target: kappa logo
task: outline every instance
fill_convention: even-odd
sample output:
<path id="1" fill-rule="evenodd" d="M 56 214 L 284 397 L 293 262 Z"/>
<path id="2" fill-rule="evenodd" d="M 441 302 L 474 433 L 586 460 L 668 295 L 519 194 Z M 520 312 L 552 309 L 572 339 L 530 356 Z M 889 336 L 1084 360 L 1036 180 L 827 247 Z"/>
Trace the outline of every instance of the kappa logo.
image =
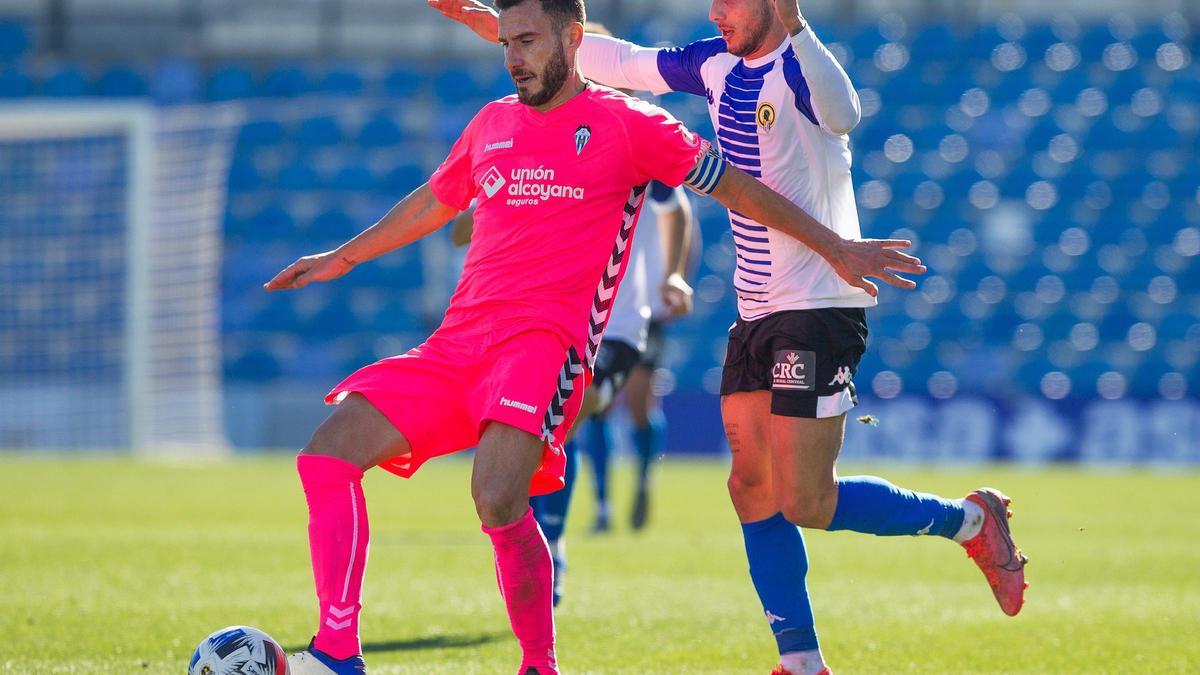
<path id="1" fill-rule="evenodd" d="M 918 530 L 915 534 L 916 536 L 925 535 L 929 534 L 934 524 L 934 519 L 930 519 L 932 520 L 924 527 Z"/>
<path id="2" fill-rule="evenodd" d="M 833 379 L 830 381 L 828 386 L 839 385 L 846 385 L 850 383 L 852 378 L 851 372 L 849 367 L 839 367 Z"/>
<path id="3" fill-rule="evenodd" d="M 777 622 L 786 621 L 787 618 L 773 614 L 770 610 L 765 610 L 764 613 L 770 625 L 772 625 Z"/>
<path id="4" fill-rule="evenodd" d="M 574 137 L 577 156 L 581 154 L 591 137 L 591 130 L 589 125 L 580 125 L 575 132 Z"/>
<path id="5" fill-rule="evenodd" d="M 492 166 L 486 173 L 481 181 L 481 185 L 483 188 L 487 197 L 489 198 L 495 195 L 505 184 L 506 180 L 496 167 Z"/>

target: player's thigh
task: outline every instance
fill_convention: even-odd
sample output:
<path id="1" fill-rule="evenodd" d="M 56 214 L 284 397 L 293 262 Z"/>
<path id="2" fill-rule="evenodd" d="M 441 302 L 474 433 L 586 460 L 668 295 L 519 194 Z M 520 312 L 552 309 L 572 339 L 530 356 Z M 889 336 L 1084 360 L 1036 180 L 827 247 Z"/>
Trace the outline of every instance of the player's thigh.
<path id="1" fill-rule="evenodd" d="M 503 423 L 493 421 L 487 424 L 474 457 L 471 481 L 472 495 L 484 524 L 495 527 L 515 521 L 528 507 L 530 481 L 542 462 L 545 444 L 538 436 Z"/>
<path id="2" fill-rule="evenodd" d="M 778 507 L 774 496 L 770 428 L 770 391 L 754 391 L 728 394 L 721 398 L 722 418 L 732 457 L 732 462 L 728 486 L 732 500 L 741 522 L 753 522 L 767 518 L 778 512 Z"/>
<path id="3" fill-rule="evenodd" d="M 580 406 L 580 410 L 571 427 L 567 432 L 567 441 L 572 440 L 582 424 L 589 418 L 598 413 L 601 401 L 601 392 L 592 384 L 586 389 Z"/>
<path id="4" fill-rule="evenodd" d="M 393 424 L 361 394 L 351 392 L 336 407 L 332 413 L 318 428 L 301 453 L 337 457 L 353 464 L 364 470 L 392 457 L 408 453 L 411 449 L 407 440 Z"/>

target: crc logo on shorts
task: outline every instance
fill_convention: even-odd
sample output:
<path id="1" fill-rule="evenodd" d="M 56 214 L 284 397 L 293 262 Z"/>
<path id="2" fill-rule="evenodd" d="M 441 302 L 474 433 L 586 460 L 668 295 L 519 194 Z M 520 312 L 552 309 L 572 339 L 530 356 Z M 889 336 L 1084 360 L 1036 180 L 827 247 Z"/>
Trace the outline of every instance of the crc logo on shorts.
<path id="1" fill-rule="evenodd" d="M 498 169 L 493 165 L 486 173 L 481 181 L 481 185 L 483 188 L 488 199 L 493 196 L 505 185 L 506 181 Z"/>
<path id="2" fill-rule="evenodd" d="M 781 350 L 775 353 L 772 375 L 773 380 L 772 389 L 781 389 L 807 391 L 815 391 L 815 353 L 811 351 Z"/>

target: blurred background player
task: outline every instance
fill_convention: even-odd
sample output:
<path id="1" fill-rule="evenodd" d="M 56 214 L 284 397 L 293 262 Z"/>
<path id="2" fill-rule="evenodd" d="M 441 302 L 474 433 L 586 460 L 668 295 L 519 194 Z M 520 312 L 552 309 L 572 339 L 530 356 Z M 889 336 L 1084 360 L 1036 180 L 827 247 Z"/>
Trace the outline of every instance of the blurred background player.
<path id="1" fill-rule="evenodd" d="M 691 293 L 681 293 L 679 284 L 690 278 L 703 243 L 686 191 L 652 183 L 650 189 L 649 205 L 662 225 L 662 233 L 686 231 L 686 241 L 681 252 L 675 253 L 665 237 L 635 237 L 635 246 L 644 252 L 647 280 L 664 279 L 661 289 L 648 291 L 650 319 L 646 329 L 645 346 L 637 363 L 630 370 L 618 401 L 624 401 L 628 409 L 632 444 L 635 456 L 636 478 L 634 500 L 630 515 L 631 526 L 638 531 L 647 523 L 652 484 L 650 471 L 652 463 L 663 451 L 667 428 L 655 387 L 656 370 L 659 366 L 663 347 L 665 324 L 690 313 L 692 306 Z M 607 410 L 581 422 L 585 436 L 585 451 L 592 463 L 596 506 L 592 530 L 599 533 L 608 531 L 610 523 L 608 487 L 613 430 Z"/>
<path id="2" fill-rule="evenodd" d="M 800 243 L 774 232 L 743 212 L 729 211 L 737 258 L 734 282 L 738 295 L 738 319 L 730 330 L 721 386 L 722 415 L 733 459 L 728 491 L 741 521 L 751 576 L 780 652 L 779 674 L 816 675 L 827 670 L 820 649 L 806 584 L 808 557 L 798 526 L 884 535 L 932 534 L 959 542 L 980 568 L 1004 613 L 1015 616 L 1023 604 L 1025 559 L 1008 532 L 1008 498 L 988 487 L 954 500 L 903 489 L 875 476 L 837 477 L 835 465 L 844 437 L 846 413 L 858 403 L 852 380 L 867 343 L 866 308 L 876 305 L 874 285 L 846 283 L 831 265 Z M 860 121 L 860 100 L 845 71 L 808 27 L 796 0 L 712 0 L 709 16 L 721 35 L 676 49 L 649 49 L 604 36 L 589 35 L 580 50 L 581 68 L 604 84 L 660 93 L 679 91 L 705 97 L 723 155 L 731 162 L 784 194 L 842 237 L 859 237 L 860 229 L 851 181 L 849 133 Z M 495 15 L 475 0 L 432 0 L 445 14 L 470 26 L 481 38 L 495 39 Z"/>

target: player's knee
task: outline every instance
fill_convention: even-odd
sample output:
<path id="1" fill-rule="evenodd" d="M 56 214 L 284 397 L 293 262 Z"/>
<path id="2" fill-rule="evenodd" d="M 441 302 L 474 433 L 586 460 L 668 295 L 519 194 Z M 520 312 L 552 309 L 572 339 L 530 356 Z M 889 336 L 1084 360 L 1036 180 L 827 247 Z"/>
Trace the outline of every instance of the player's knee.
<path id="1" fill-rule="evenodd" d="M 740 508 L 756 506 L 766 502 L 773 498 L 770 483 L 766 480 L 766 476 L 752 472 L 746 472 L 740 473 L 735 471 L 731 473 L 727 483 L 730 496 L 735 505 Z"/>
<path id="2" fill-rule="evenodd" d="M 832 513 L 835 503 L 836 494 L 831 497 L 819 492 L 810 493 L 795 493 L 787 496 L 781 503 L 781 511 L 786 519 L 797 526 L 814 529 L 826 529 L 832 517 Z"/>
<path id="3" fill-rule="evenodd" d="M 483 525 L 490 527 L 500 527 L 515 522 L 525 513 L 529 506 L 527 496 L 511 494 L 503 490 L 491 488 L 482 488 L 473 492 L 473 497 L 477 513 Z"/>

